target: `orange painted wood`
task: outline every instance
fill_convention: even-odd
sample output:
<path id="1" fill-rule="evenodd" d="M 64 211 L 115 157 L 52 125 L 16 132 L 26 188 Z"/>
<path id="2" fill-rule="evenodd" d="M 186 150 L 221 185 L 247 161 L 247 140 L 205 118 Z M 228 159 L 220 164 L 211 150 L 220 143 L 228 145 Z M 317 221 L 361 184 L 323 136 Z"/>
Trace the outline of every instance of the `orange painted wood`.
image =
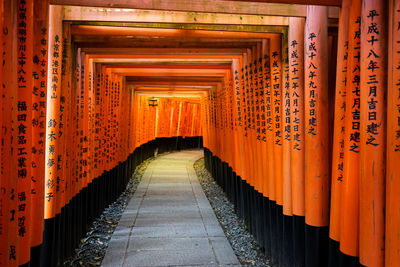
<path id="1" fill-rule="evenodd" d="M 305 151 L 304 118 L 304 69 L 303 65 L 304 59 L 304 35 L 305 19 L 301 18 L 289 18 L 289 38 L 288 42 L 289 50 L 289 92 L 291 99 L 291 108 L 290 112 L 291 128 L 291 171 L 292 193 L 292 209 L 294 215 L 301 216 L 305 216 L 305 175 L 304 171 L 305 161 L 304 155 Z"/>
<path id="2" fill-rule="evenodd" d="M 320 227 L 329 225 L 329 193 L 330 185 L 329 162 L 328 131 L 328 65 L 328 54 L 327 11 L 326 7 L 308 6 L 308 15 L 306 20 L 305 33 L 305 122 L 305 202 L 306 222 L 308 225 Z"/>
<path id="3" fill-rule="evenodd" d="M 271 64 L 272 59 L 270 55 L 271 55 L 271 46 L 270 39 L 266 39 L 266 51 L 267 55 L 265 58 L 264 70 L 265 78 L 265 103 L 266 115 L 266 126 L 267 134 L 266 132 L 267 144 L 268 180 L 268 196 L 271 201 L 276 201 L 275 182 L 275 172 L 274 149 L 274 122 L 273 101 L 272 95 L 273 95 L 271 75 Z"/>
<path id="4" fill-rule="evenodd" d="M 61 94 L 60 90 L 61 82 L 61 70 L 62 28 L 61 21 L 58 19 L 62 12 L 61 7 L 55 7 L 51 7 L 49 13 L 50 22 L 49 27 L 49 51 L 48 60 L 49 64 L 47 92 L 46 130 L 46 142 L 45 161 L 46 165 L 45 182 L 45 206 L 44 219 L 50 219 L 55 217 L 57 210 L 57 197 L 58 193 L 57 188 L 57 178 L 59 174 L 57 166 L 57 161 L 60 150 L 58 139 L 58 126 L 60 114 L 60 102 Z"/>
<path id="5" fill-rule="evenodd" d="M 0 195 L 0 203 L 2 203 L 1 211 L 0 216 L 0 229 L 2 229 L 0 232 L 0 239 L 5 241 L 0 243 L 0 265 L 6 265 L 8 257 L 7 253 L 8 226 L 9 222 L 8 217 L 8 178 L 6 174 L 5 169 L 9 169 L 4 164 L 6 156 L 5 145 L 7 135 L 5 130 L 0 132 L 0 138 L 5 141 L 0 143 L 0 164 L 1 169 L 0 176 L 0 188 L 2 192 Z M 3 114 L 7 114 L 6 110 L 7 104 L 5 100 L 7 92 L 6 91 L 6 78 L 4 75 L 5 70 L 3 65 L 0 69 L 0 83 L 5 86 L 0 90 L 4 96 L 0 101 L 0 108 L 1 112 L 0 117 L 0 125 L 2 129 L 6 129 L 5 124 L 6 121 Z M 8 53 L 6 44 L 8 39 L 4 31 L 0 35 L 0 40 L 2 45 L 0 47 L 0 53 L 2 57 L 3 62 L 7 64 L 6 55 Z M 4 13 L 5 5 L 3 1 L 0 5 L 0 28 L 5 28 L 8 24 L 7 17 Z"/>
<path id="6" fill-rule="evenodd" d="M 88 58 L 84 52 L 80 51 L 80 65 L 81 101 L 80 105 L 81 117 L 81 138 L 80 140 L 81 144 L 82 170 L 82 189 L 87 187 L 90 182 L 89 165 L 90 158 L 89 157 L 89 135 L 88 131 L 89 117 L 89 100 L 88 102 L 89 94 L 89 62 Z"/>
<path id="7" fill-rule="evenodd" d="M 87 36 L 96 35 L 123 36 L 149 36 L 172 37 L 179 37 L 183 36 L 185 37 L 208 38 L 239 38 L 243 39 L 245 38 L 249 39 L 260 38 L 269 38 L 275 34 L 268 33 L 246 32 L 221 31 L 217 31 L 197 30 L 196 31 L 181 29 L 171 29 L 149 28 L 120 27 L 108 26 L 101 26 L 79 25 L 72 25 L 71 30 L 73 35 L 83 35 Z"/>
<path id="8" fill-rule="evenodd" d="M 255 92 L 255 123 L 254 121 L 255 127 L 255 132 L 256 150 L 255 159 L 257 163 L 257 172 L 258 188 L 258 192 L 262 194 L 264 191 L 264 164 L 262 154 L 262 138 L 261 133 L 262 129 L 261 122 L 261 101 L 262 99 L 261 94 L 263 89 L 262 86 L 263 74 L 261 66 L 261 53 L 262 53 L 260 44 L 259 43 L 255 49 L 253 64 L 253 72 L 254 80 L 253 84 Z"/>
<path id="9" fill-rule="evenodd" d="M 75 143 L 76 141 L 75 153 L 79 160 L 75 163 L 77 164 L 76 171 L 77 180 L 76 181 L 75 194 L 79 193 L 83 186 L 83 173 L 82 147 L 83 141 L 82 137 L 83 133 L 82 129 L 83 127 L 83 101 L 82 103 L 83 95 L 82 85 L 81 78 L 82 80 L 81 61 L 81 54 L 80 49 L 77 49 L 75 56 L 76 67 L 75 70 L 75 76 L 76 78 L 74 83 L 74 90 L 76 97 L 76 132 Z"/>
<path id="10" fill-rule="evenodd" d="M 4 203 L 6 200 L 6 186 L 2 187 L 2 180 L 6 180 L 5 174 L 3 176 L 4 161 L 3 156 L 4 158 L 4 142 L 0 142 L 0 169 L 1 167 L 0 176 L 0 189 L 4 191 L 0 196 L 0 202 L 4 206 L 0 209 L 5 212 L 0 212 L 0 229 L 6 229 L 1 231 L 0 232 L 0 238 L 3 240 L 7 240 L 6 233 L 7 233 L 8 223 L 5 218 L 7 216 L 5 215 L 7 207 Z M 6 258 L 5 253 L 7 244 L 4 241 L 3 244 L 0 244 L 0 264 L 5 264 Z M 0 5 L 0 29 L 3 29 L 5 21 L 4 10 L 4 4 L 3 1 Z M 0 52 L 1 58 L 3 61 L 3 55 L 5 40 L 4 42 L 5 36 L 0 32 L 0 43 L 3 45 L 0 45 Z M 4 69 L 0 67 L 0 84 L 3 84 L 4 79 L 3 74 Z M 3 99 L 0 99 L 0 109 L 1 113 L 4 113 L 3 104 Z M 4 126 L 3 125 L 3 117 L 4 116 L 0 115 L 0 127 Z M 0 131 L 0 140 L 4 140 L 4 135 L 3 131 Z"/>
<path id="11" fill-rule="evenodd" d="M 267 87 L 270 83 L 269 79 L 270 71 L 269 63 L 268 59 L 269 55 L 269 44 L 267 40 L 264 40 L 262 44 L 261 51 L 261 67 L 260 71 L 261 85 L 260 97 L 261 127 L 261 137 L 262 143 L 261 150 L 262 164 L 264 168 L 263 171 L 263 197 L 269 197 L 269 172 L 270 164 L 268 161 L 268 136 L 269 128 L 267 113 Z"/>
<path id="12" fill-rule="evenodd" d="M 291 133 L 292 129 L 291 114 L 291 101 L 292 97 L 290 94 L 289 62 L 288 55 L 288 43 L 282 45 L 282 173 L 283 207 L 283 214 L 290 216 L 293 215 L 292 198 L 292 191 L 291 162 Z"/>
<path id="13" fill-rule="evenodd" d="M 273 137 L 274 143 L 273 149 L 274 161 L 274 172 L 276 203 L 281 206 L 283 205 L 283 191 L 282 168 L 282 144 L 283 140 L 282 125 L 282 62 L 281 37 L 270 38 L 270 49 L 271 83 L 271 90 L 272 112 L 273 131 L 274 135 Z"/>
<path id="14" fill-rule="evenodd" d="M 361 1 L 357 0 L 353 0 L 351 4 L 349 17 L 348 46 L 347 73 L 346 78 L 345 117 L 344 152 L 343 167 L 343 175 L 341 193 L 340 239 L 340 250 L 345 254 L 357 257 L 359 254 L 359 218 L 358 214 L 359 206 L 360 153 L 360 50 L 361 42 L 360 38 L 361 8 Z"/>
<path id="15" fill-rule="evenodd" d="M 234 115 L 235 113 L 235 125 L 236 123 L 235 132 L 235 154 L 236 168 L 235 170 L 238 176 L 244 177 L 244 161 L 240 160 L 240 155 L 243 155 L 244 151 L 243 143 L 243 139 L 244 111 L 242 102 L 243 102 L 242 96 L 243 94 L 243 84 L 241 66 L 239 60 L 234 60 L 232 65 L 232 69 L 234 84 L 234 96 L 235 110 Z"/>
<path id="16" fill-rule="evenodd" d="M 265 105 L 264 86 L 265 82 L 264 77 L 263 63 L 263 58 L 265 51 L 265 47 L 262 43 L 257 46 L 256 68 L 255 66 L 257 81 L 257 87 L 258 93 L 257 102 L 257 120 L 256 129 L 258 144 L 258 152 L 257 156 L 259 163 L 259 180 L 261 190 L 260 192 L 263 196 L 267 196 L 268 189 L 267 186 L 266 151 L 266 142 L 265 113 Z"/>
<path id="17" fill-rule="evenodd" d="M 400 114 L 400 69 L 397 67 L 400 63 L 400 28 L 397 26 L 400 25 L 400 1 L 394 0 L 390 2 L 389 38 L 388 91 L 388 103 L 387 110 L 388 114 L 387 141 L 387 162 L 386 185 L 386 216 L 385 239 L 385 266 L 398 266 L 400 263 L 400 230 L 398 226 L 400 219 L 400 191 L 400 171 L 398 165 L 400 161 L 400 142 L 398 134 L 400 130 L 399 120 Z"/>
<path id="18" fill-rule="evenodd" d="M 31 218 L 32 222 L 30 230 L 32 234 L 31 237 L 31 246 L 36 247 L 42 243 L 44 225 L 43 221 L 44 215 L 44 205 L 45 167 L 46 117 L 47 72 L 48 66 L 48 54 L 47 50 L 48 38 L 48 26 L 49 10 L 48 1 L 42 1 L 34 4 L 34 17 L 33 64 L 33 91 L 32 100 L 33 104 L 32 115 L 32 169 L 31 199 L 32 203 L 31 208 Z"/>
<path id="19" fill-rule="evenodd" d="M 386 151 L 386 134 L 385 130 L 386 126 L 386 101 L 387 79 L 387 23 L 388 11 L 385 1 L 378 1 L 364 0 L 362 5 L 361 18 L 361 40 L 365 40 L 361 46 L 361 140 L 361 167 L 360 192 L 360 263 L 369 266 L 384 266 L 384 225 L 385 191 Z"/>
<path id="20" fill-rule="evenodd" d="M 244 124 L 243 132 L 244 154 L 246 158 L 248 158 L 249 150 L 249 146 L 248 141 L 249 137 L 249 118 L 250 120 L 249 111 L 249 107 L 248 78 L 248 57 L 246 52 L 243 56 L 243 64 L 241 69 L 243 78 L 242 84 L 243 92 L 243 96 Z M 243 179 L 250 183 L 251 175 L 251 167 L 249 163 L 249 160 L 248 160 L 244 162 L 244 175 Z"/>
<path id="21" fill-rule="evenodd" d="M 21 265 L 28 263 L 30 259 L 30 248 L 31 200 L 32 153 L 31 154 L 32 144 L 32 107 L 33 63 L 31 59 L 33 58 L 33 0 L 27 1 L 21 0 L 17 2 L 17 55 L 18 59 L 17 74 L 17 78 L 18 82 L 17 87 L 17 126 L 16 130 L 17 167 L 17 189 L 16 193 L 18 208 L 16 215 L 16 219 L 18 223 L 17 233 L 18 239 L 18 264 Z"/>
<path id="22" fill-rule="evenodd" d="M 349 27 L 349 14 L 352 0 L 345 0 L 342 5 L 339 21 L 337 68 L 336 83 L 335 106 L 333 141 L 332 171 L 331 194 L 330 219 L 330 229 L 329 234 L 330 238 L 336 241 L 340 241 L 341 201 L 342 203 L 341 191 L 343 176 L 344 144 L 346 96 L 347 73 L 348 47 L 349 35 L 348 37 Z"/>
<path id="23" fill-rule="evenodd" d="M 2 253 L 1 264 L 7 266 L 18 266 L 17 253 L 18 253 L 17 240 L 17 228 L 18 224 L 16 210 L 17 212 L 17 200 L 16 196 L 17 186 L 17 170 L 16 143 L 16 128 L 17 116 L 15 107 L 17 104 L 17 77 L 17 41 L 16 37 L 17 29 L 13 27 L 16 23 L 16 7 L 15 2 L 7 1 L 1 3 L 4 5 L 4 29 L 8 30 L 2 32 L 4 44 L 4 48 L 2 57 L 5 63 L 2 67 L 3 71 L 2 92 L 4 95 L 2 106 L 2 137 L 4 141 L 2 145 L 3 158 L 8 158 L 7 164 L 2 163 L 1 182 L 1 187 L 4 192 L 1 196 L 1 200 L 5 208 L 4 216 L 1 217 L 2 231 L 0 247 Z"/>
<path id="24" fill-rule="evenodd" d="M 340 6 L 342 5 L 342 1 L 338 0 L 267 0 L 245 0 L 244 2 L 259 2 L 278 3 L 293 4 L 310 5 L 314 5 L 333 6 Z M 241 1 L 243 2 L 243 0 L 221 0 L 224 1 Z"/>
<path id="25" fill-rule="evenodd" d="M 248 117 L 248 137 L 249 151 L 248 149 L 249 167 L 250 172 L 249 175 L 250 184 L 258 191 L 259 190 L 258 186 L 257 164 L 255 156 L 257 149 L 255 131 L 255 93 L 254 80 L 253 73 L 254 75 L 253 63 L 255 51 L 253 47 L 252 49 L 248 49 L 247 58 L 248 62 L 247 75 L 247 79 L 246 81 L 249 95 L 248 100 Z"/>
<path id="26" fill-rule="evenodd" d="M 65 135 L 65 155 L 63 171 L 63 175 L 65 178 L 64 206 L 68 204 L 74 196 L 74 189 L 76 181 L 75 166 L 76 159 L 75 154 L 76 141 L 75 137 L 76 129 L 76 108 L 77 104 L 76 99 L 76 90 L 74 86 L 73 79 L 74 72 L 73 71 L 72 61 L 73 57 L 69 25 L 65 25 L 63 29 L 63 54 L 62 77 L 62 86 L 65 87 L 66 92 L 65 99 L 65 122 L 63 135 Z"/>

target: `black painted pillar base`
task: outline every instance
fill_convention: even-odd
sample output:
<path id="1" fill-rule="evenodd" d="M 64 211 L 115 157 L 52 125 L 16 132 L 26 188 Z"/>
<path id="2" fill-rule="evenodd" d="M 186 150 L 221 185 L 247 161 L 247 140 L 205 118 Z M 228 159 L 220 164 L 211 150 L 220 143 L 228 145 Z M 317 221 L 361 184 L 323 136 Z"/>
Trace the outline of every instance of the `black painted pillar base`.
<path id="1" fill-rule="evenodd" d="M 311 226 L 306 224 L 305 239 L 305 262 L 307 267 L 313 267 L 328 266 L 329 237 L 328 237 L 329 227 L 319 227 Z"/>

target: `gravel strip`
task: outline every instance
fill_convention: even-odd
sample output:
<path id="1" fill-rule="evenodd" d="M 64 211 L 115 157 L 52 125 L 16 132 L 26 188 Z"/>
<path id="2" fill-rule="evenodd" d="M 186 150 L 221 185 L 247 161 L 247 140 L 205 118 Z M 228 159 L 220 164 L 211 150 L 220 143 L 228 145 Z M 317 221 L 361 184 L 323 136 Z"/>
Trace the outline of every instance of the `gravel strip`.
<path id="1" fill-rule="evenodd" d="M 203 189 L 223 229 L 223 230 L 242 266 L 270 266 L 269 261 L 264 254 L 252 235 L 249 232 L 243 220 L 238 217 L 234 210 L 234 206 L 227 198 L 221 187 L 217 185 L 215 181 L 205 167 L 204 162 L 204 158 L 197 160 L 194 164 L 194 168 Z"/>
<path id="2" fill-rule="evenodd" d="M 79 247 L 75 250 L 75 254 L 69 259 L 64 262 L 64 266 L 100 266 L 104 257 L 113 233 L 129 201 L 133 195 L 149 163 L 155 159 L 151 157 L 139 165 L 132 176 L 125 190 L 114 203 L 110 204 L 103 212 L 100 217 L 95 220 L 90 230 L 87 234 L 86 237 L 81 240 Z"/>

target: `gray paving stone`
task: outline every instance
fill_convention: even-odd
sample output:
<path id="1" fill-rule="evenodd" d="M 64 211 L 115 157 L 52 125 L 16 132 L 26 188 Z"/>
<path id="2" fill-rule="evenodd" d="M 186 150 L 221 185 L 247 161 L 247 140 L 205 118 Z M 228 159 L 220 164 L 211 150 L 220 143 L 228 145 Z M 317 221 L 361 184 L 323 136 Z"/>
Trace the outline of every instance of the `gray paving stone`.
<path id="1" fill-rule="evenodd" d="M 140 213 L 137 219 L 151 219 L 156 220 L 162 218 L 172 218 L 170 217 L 177 218 L 182 218 L 183 221 L 186 218 L 197 218 L 201 219 L 201 216 L 198 210 L 188 210 L 186 211 L 175 212 L 169 211 L 154 212 L 152 211 L 140 211 Z M 179 216 L 176 215 L 179 214 Z"/>
<path id="2" fill-rule="evenodd" d="M 224 237 L 220 238 L 220 237 L 215 238 L 214 236 L 214 238 L 210 238 L 213 247 L 217 258 L 219 263 L 222 264 L 236 264 L 234 265 L 240 264 L 236 257 L 230 244 L 226 238 Z"/>
<path id="3" fill-rule="evenodd" d="M 132 238 L 138 237 L 207 237 L 207 233 L 203 224 L 195 224 L 194 226 L 186 225 L 181 225 L 177 226 L 173 225 L 155 226 L 147 227 L 146 226 L 140 227 L 134 227 L 132 233 Z"/>
<path id="4" fill-rule="evenodd" d="M 115 230 L 113 234 L 113 236 L 125 236 L 123 237 L 129 238 L 129 236 L 131 232 L 132 228 L 130 227 L 126 227 L 118 225 Z"/>
<path id="5" fill-rule="evenodd" d="M 220 225 L 219 224 L 217 225 L 213 224 L 215 225 L 205 225 L 206 231 L 209 237 L 222 237 L 226 238 L 224 233 Z"/>
<path id="6" fill-rule="evenodd" d="M 139 215 L 144 212 L 151 212 L 155 213 L 162 212 L 168 212 L 175 213 L 177 217 L 178 216 L 186 212 L 190 212 L 194 209 L 197 209 L 197 205 L 192 203 L 193 204 L 183 205 L 174 206 L 170 205 L 171 206 L 165 205 L 151 205 L 143 203 L 142 207 L 140 208 Z"/>
<path id="7" fill-rule="evenodd" d="M 154 218 L 149 218 L 151 217 L 145 218 L 138 218 L 135 223 L 135 226 L 158 226 L 173 225 L 171 224 L 178 225 L 182 225 L 180 224 L 187 225 L 191 225 L 195 226 L 197 224 L 202 224 L 200 216 L 190 217 L 183 217 L 185 218 L 173 216 L 169 216 L 167 217 L 165 216 L 161 218 L 159 216 L 156 221 Z"/>
<path id="8" fill-rule="evenodd" d="M 194 161 L 203 156 L 202 151 L 184 151 L 160 156 L 149 165 L 137 190 L 128 205 L 114 233 L 102 265 L 103 266 L 240 266 L 202 189 L 197 179 L 193 166 Z"/>
<path id="9" fill-rule="evenodd" d="M 195 250 L 196 249 L 207 250 L 211 249 L 211 245 L 207 237 L 203 238 L 163 238 L 157 237 L 155 238 L 136 238 L 131 240 L 130 244 L 128 248 L 128 253 L 132 250 L 184 250 L 191 249 Z"/>
<path id="10" fill-rule="evenodd" d="M 107 267 L 111 267 L 122 266 L 129 239 L 124 236 L 113 236 L 110 242 L 105 256 L 102 263 L 102 266 Z"/>
<path id="11" fill-rule="evenodd" d="M 197 249 L 190 249 L 186 250 L 158 250 L 152 251 L 148 250 L 130 251 L 127 255 L 125 261 L 124 266 L 172 266 L 176 265 L 185 266 L 189 266 L 195 264 L 201 265 L 208 264 L 212 264 L 216 263 L 216 260 L 212 253 L 211 249 L 206 251 Z"/>

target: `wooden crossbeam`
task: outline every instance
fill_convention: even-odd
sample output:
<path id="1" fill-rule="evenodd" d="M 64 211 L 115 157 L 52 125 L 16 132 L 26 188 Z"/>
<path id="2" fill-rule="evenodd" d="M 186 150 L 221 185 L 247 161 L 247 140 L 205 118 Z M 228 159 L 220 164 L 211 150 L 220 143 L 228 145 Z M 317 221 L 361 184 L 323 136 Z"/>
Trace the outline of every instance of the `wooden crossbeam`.
<path id="1" fill-rule="evenodd" d="M 268 0 L 269 3 L 265 3 L 266 1 L 255 2 L 245 1 L 227 1 L 205 0 L 145 0 L 115 0 L 111 1 L 107 0 L 50 0 L 51 4 L 61 5 L 94 7 L 113 8 L 125 8 L 136 9 L 155 10 L 178 11 L 194 12 L 234 14 L 270 16 L 295 16 L 306 17 L 306 4 L 319 4 L 335 6 L 341 6 L 341 0 Z M 338 8 L 332 6 L 329 11 L 330 14 L 337 14 L 336 19 L 338 16 Z M 289 2 L 293 4 L 286 4 Z"/>

